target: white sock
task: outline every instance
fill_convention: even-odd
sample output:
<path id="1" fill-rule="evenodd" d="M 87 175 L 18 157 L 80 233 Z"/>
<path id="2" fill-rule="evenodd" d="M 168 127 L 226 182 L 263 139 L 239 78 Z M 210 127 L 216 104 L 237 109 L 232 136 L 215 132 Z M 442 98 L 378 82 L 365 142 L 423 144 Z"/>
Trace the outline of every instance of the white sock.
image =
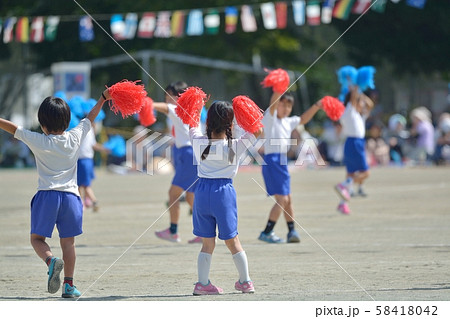
<path id="1" fill-rule="evenodd" d="M 207 285 L 209 282 L 209 275 L 212 257 L 212 255 L 207 253 L 201 252 L 200 252 L 198 256 L 198 260 L 197 264 L 198 270 L 198 282 L 199 282 L 203 285 Z"/>
<path id="2" fill-rule="evenodd" d="M 247 257 L 245 251 L 241 251 L 233 255 L 232 254 L 233 260 L 239 273 L 239 281 L 242 283 L 246 282 L 251 280 L 249 276 L 248 265 Z"/>

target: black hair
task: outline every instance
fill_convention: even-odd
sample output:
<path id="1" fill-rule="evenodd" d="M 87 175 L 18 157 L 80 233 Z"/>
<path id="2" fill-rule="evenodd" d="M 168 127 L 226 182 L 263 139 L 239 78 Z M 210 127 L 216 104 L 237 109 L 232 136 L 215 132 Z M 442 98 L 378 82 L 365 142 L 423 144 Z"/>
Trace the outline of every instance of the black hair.
<path id="1" fill-rule="evenodd" d="M 181 81 L 176 81 L 178 82 L 173 82 L 166 87 L 165 91 L 169 94 L 173 96 L 178 96 L 185 91 L 188 86 L 185 82 Z"/>
<path id="2" fill-rule="evenodd" d="M 69 107 L 63 99 L 49 96 L 50 97 L 45 98 L 41 104 L 38 111 L 38 120 L 41 126 L 46 128 L 48 132 L 62 132 L 66 130 L 69 126 L 71 118 L 71 112 Z"/>
<path id="3" fill-rule="evenodd" d="M 209 153 L 211 146 L 212 133 L 219 134 L 225 132 L 227 137 L 229 150 L 229 154 L 228 158 L 230 163 L 232 163 L 234 159 L 235 153 L 232 148 L 232 125 L 234 117 L 234 112 L 231 103 L 224 101 L 214 101 L 208 110 L 206 124 L 206 130 L 207 136 L 209 140 L 209 144 L 203 152 L 201 157 L 204 161 Z"/>
<path id="4" fill-rule="evenodd" d="M 281 94 L 280 101 L 281 101 L 285 100 L 289 102 L 294 103 L 294 95 L 290 92 L 285 92 L 282 96 Z"/>

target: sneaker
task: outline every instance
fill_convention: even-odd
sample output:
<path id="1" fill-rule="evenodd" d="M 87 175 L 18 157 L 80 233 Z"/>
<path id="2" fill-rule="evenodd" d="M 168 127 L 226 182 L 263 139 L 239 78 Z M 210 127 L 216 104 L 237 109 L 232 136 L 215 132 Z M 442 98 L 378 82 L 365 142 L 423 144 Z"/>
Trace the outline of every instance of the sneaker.
<path id="1" fill-rule="evenodd" d="M 221 294 L 223 293 L 223 289 L 215 286 L 209 281 L 207 285 L 203 285 L 199 282 L 196 283 L 194 290 L 193 295 L 216 295 Z"/>
<path id="2" fill-rule="evenodd" d="M 290 243 L 299 243 L 300 241 L 300 237 L 297 231 L 295 230 L 291 230 L 287 235 L 287 242 Z"/>
<path id="3" fill-rule="evenodd" d="M 81 295 L 81 294 L 76 288 L 76 286 L 71 286 L 67 283 L 65 283 L 63 287 L 63 291 L 64 289 L 62 296 L 64 298 L 73 298 L 80 297 Z"/>
<path id="4" fill-rule="evenodd" d="M 240 283 L 239 279 L 235 284 L 235 289 L 242 292 L 243 293 L 254 293 L 255 291 L 254 286 L 252 281 L 245 281 L 244 283 Z"/>
<path id="5" fill-rule="evenodd" d="M 344 200 L 349 201 L 351 197 L 349 193 L 349 192 L 345 186 L 340 183 L 336 185 L 335 184 L 335 189 L 339 196 Z"/>
<path id="6" fill-rule="evenodd" d="M 201 244 L 203 243 L 202 238 L 197 236 L 197 237 L 194 238 L 188 241 L 189 244 L 199 243 Z"/>
<path id="7" fill-rule="evenodd" d="M 345 215 L 349 215 L 350 213 L 350 209 L 347 203 L 340 203 L 338 206 L 337 210 L 343 214 Z"/>
<path id="8" fill-rule="evenodd" d="M 93 202 L 93 212 L 98 212 L 99 210 L 99 206 L 98 202 Z"/>
<path id="9" fill-rule="evenodd" d="M 171 233 L 169 227 L 168 229 L 161 231 L 156 231 L 155 234 L 158 238 L 165 240 L 167 240 L 173 242 L 177 242 L 177 243 L 181 241 L 180 236 L 176 233 L 177 234 L 173 234 Z"/>
<path id="10" fill-rule="evenodd" d="M 64 263 L 60 258 L 53 257 L 51 260 L 49 267 L 48 274 L 48 292 L 53 294 L 56 293 L 61 285 L 60 274 L 63 269 Z"/>
<path id="11" fill-rule="evenodd" d="M 266 234 L 263 232 L 262 231 L 258 239 L 262 241 L 264 241 L 268 243 L 284 243 L 284 240 L 275 235 L 275 234 L 273 231 L 268 234 Z"/>
<path id="12" fill-rule="evenodd" d="M 366 194 L 362 188 L 359 188 L 358 193 L 359 196 L 363 197 L 367 197 L 367 192 Z"/>

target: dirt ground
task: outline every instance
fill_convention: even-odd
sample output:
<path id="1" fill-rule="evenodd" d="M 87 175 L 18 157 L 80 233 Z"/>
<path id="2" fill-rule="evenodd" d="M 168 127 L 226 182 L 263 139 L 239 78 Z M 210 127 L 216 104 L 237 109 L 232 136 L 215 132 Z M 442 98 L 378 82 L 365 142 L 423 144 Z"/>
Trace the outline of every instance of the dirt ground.
<path id="1" fill-rule="evenodd" d="M 248 256 L 250 273 L 256 289 L 256 294 L 242 294 L 234 291 L 234 283 L 238 277 L 232 258 L 223 242 L 219 240 L 213 258 L 210 276 L 211 281 L 224 289 L 224 295 L 197 297 L 192 295 L 197 276 L 196 263 L 200 245 L 186 243 L 193 237 L 191 218 L 187 204 L 182 204 L 179 230 L 182 242 L 178 244 L 163 241 L 155 237 L 154 232 L 168 227 L 169 217 L 165 204 L 172 175 L 151 175 L 141 174 L 118 175 L 99 168 L 93 185 L 101 206 L 97 214 L 88 209 L 84 215 L 84 234 L 76 238 L 77 252 L 75 283 L 82 294 L 80 300 L 101 301 L 196 301 L 200 300 L 239 301 L 450 301 L 450 168 L 425 167 L 417 168 L 374 168 L 365 188 L 369 196 L 365 198 L 353 198 L 350 204 L 353 212 L 347 217 L 336 212 L 338 200 L 332 186 L 344 177 L 344 168 L 324 168 L 320 169 L 296 168 L 292 170 L 292 189 L 296 226 L 301 236 L 301 244 L 266 244 L 257 239 L 266 222 L 273 199 L 266 196 L 260 168 L 243 167 L 234 181 L 238 196 L 239 222 L 239 236 Z M 29 244 L 29 204 L 37 185 L 36 170 L 0 170 L 0 301 L 29 301 L 61 300 L 60 292 L 52 296 L 46 292 L 47 269 Z M 49 241 L 55 256 L 61 256 L 57 230 Z M 287 227 L 282 217 L 275 227 L 275 232 L 282 237 L 286 237 Z"/>

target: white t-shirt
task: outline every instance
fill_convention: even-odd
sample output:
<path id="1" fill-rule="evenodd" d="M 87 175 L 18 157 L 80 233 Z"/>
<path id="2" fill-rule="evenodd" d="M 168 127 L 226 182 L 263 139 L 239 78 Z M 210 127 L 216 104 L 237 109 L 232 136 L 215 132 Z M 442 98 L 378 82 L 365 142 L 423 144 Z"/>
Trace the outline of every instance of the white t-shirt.
<path id="1" fill-rule="evenodd" d="M 172 122 L 173 126 L 174 126 L 175 136 L 175 144 L 177 148 L 179 148 L 192 145 L 191 142 L 189 134 L 189 125 L 183 123 L 180 118 L 179 118 L 175 112 L 176 105 L 170 104 L 168 104 L 168 116 Z"/>
<path id="2" fill-rule="evenodd" d="M 270 113 L 270 109 L 267 109 L 264 114 L 262 121 L 264 128 L 264 136 L 265 140 L 264 147 L 264 154 L 281 153 L 286 154 L 290 147 L 289 140 L 291 137 L 292 132 L 300 123 L 301 119 L 299 116 L 285 117 L 281 119 L 277 117 L 277 109 L 272 116 Z"/>
<path id="3" fill-rule="evenodd" d="M 95 129 L 91 128 L 85 138 L 82 142 L 80 147 L 79 158 L 82 159 L 88 158 L 90 159 L 94 158 L 94 151 L 93 147 L 97 144 L 96 140 L 94 130 Z"/>
<path id="4" fill-rule="evenodd" d="M 47 135 L 34 132 L 19 127 L 16 131 L 14 137 L 24 142 L 31 150 L 34 154 L 36 159 L 37 171 L 39 176 L 38 183 L 38 190 L 54 190 L 74 193 L 79 196 L 77 181 L 77 161 L 79 157 L 80 144 L 91 128 L 91 122 L 87 119 L 83 119 L 76 127 L 69 131 L 64 132 L 62 135 Z"/>
<path id="5" fill-rule="evenodd" d="M 228 157 L 229 153 L 228 140 L 225 139 L 212 141 L 210 151 L 205 160 L 201 159 L 202 154 L 209 142 L 208 137 L 202 134 L 200 128 L 191 128 L 189 132 L 193 148 L 195 158 L 198 164 L 197 168 L 199 178 L 228 178 L 232 179 L 237 173 L 241 156 L 246 153 L 247 148 L 252 146 L 255 143 L 256 139 L 253 134 L 247 132 L 238 138 L 232 140 L 232 148 L 235 153 L 234 159 L 231 164 Z"/>
<path id="6" fill-rule="evenodd" d="M 365 137 L 365 123 L 366 117 L 363 117 L 353 106 L 349 101 L 346 107 L 344 112 L 340 120 L 343 127 L 343 132 L 344 136 L 348 137 L 363 138 Z"/>

